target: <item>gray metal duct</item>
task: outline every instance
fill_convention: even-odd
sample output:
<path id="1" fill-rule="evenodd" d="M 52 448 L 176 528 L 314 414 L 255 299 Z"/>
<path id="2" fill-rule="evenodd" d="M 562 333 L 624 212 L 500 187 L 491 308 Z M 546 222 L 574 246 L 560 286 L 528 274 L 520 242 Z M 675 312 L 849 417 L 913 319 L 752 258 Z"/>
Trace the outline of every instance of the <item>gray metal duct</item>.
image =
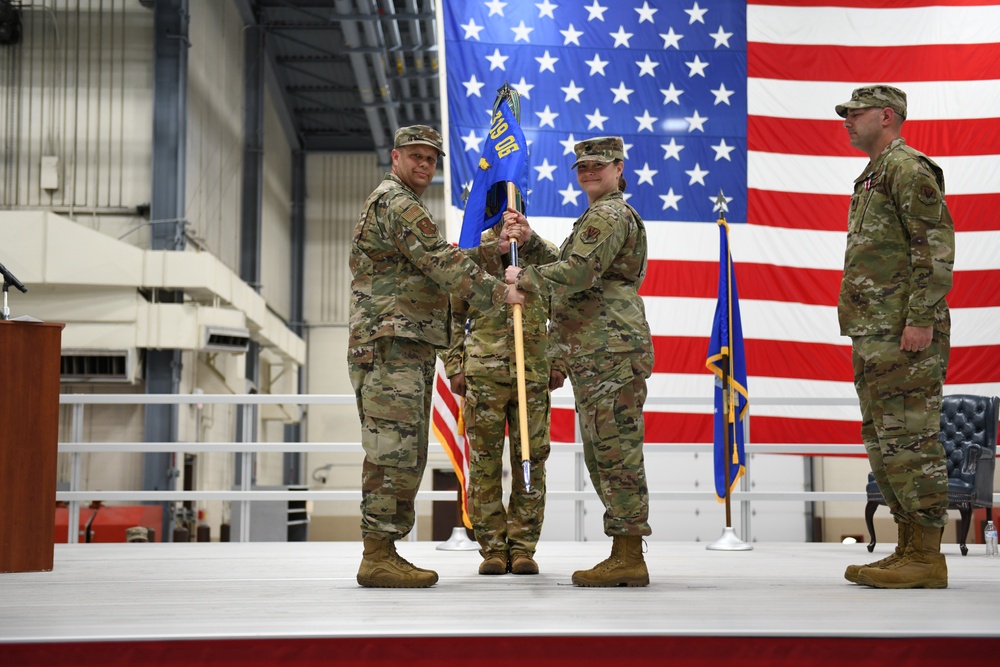
<path id="1" fill-rule="evenodd" d="M 344 18 L 341 22 L 341 27 L 347 47 L 351 49 L 349 57 L 375 145 L 379 164 L 384 166 L 390 163 L 390 145 L 386 139 L 387 133 L 375 103 L 376 99 L 364 54 L 361 50 L 362 40 L 357 21 Z M 352 0 L 336 0 L 335 7 L 338 14 L 346 16 L 354 14 L 354 6 Z M 394 133 L 396 128 L 391 126 L 390 132 Z"/>
<path id="2" fill-rule="evenodd" d="M 423 38 L 419 20 L 414 19 L 408 22 L 411 42 L 414 48 L 414 67 L 418 76 L 417 81 L 417 87 L 420 98 L 424 100 L 429 99 L 423 46 Z M 406 0 L 406 6 L 407 12 L 416 16 L 418 12 L 417 0 Z M 425 101 L 421 107 L 424 120 L 432 118 L 431 105 Z M 429 44 L 433 45 L 436 41 L 436 35 L 431 34 Z M 431 7 L 433 11 L 433 3 L 428 3 Z"/>
<path id="3" fill-rule="evenodd" d="M 415 121 L 414 112 L 414 105 L 409 101 L 412 97 L 410 81 L 406 77 L 406 64 L 403 52 L 403 44 L 395 14 L 394 0 L 381 0 L 382 13 L 385 18 L 383 30 L 386 37 L 387 45 L 392 53 L 396 73 L 399 78 L 401 99 L 408 123 L 412 125 Z"/>
<path id="4" fill-rule="evenodd" d="M 391 137 L 400 126 L 396 111 L 396 106 L 387 75 L 385 44 L 381 34 L 381 25 L 376 21 L 363 21 L 362 26 L 368 46 L 371 50 L 373 63 L 373 69 L 389 127 L 388 132 Z M 373 13 L 374 2 L 370 0 L 357 0 L 358 9 L 361 15 L 370 17 Z M 386 152 L 385 161 L 381 163 L 384 167 L 389 165 L 388 152 Z M 381 151 L 378 156 L 382 159 Z M 376 146 L 380 145 L 376 142 Z"/>

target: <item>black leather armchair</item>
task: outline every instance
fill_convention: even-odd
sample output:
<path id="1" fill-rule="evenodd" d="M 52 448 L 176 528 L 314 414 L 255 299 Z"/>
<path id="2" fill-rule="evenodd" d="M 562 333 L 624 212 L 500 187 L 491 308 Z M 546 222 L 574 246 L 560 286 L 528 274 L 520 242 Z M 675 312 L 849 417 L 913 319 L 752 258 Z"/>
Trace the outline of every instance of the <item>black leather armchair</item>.
<path id="1" fill-rule="evenodd" d="M 943 396 L 940 438 L 945 448 L 947 460 L 949 508 L 960 510 L 960 520 L 957 531 L 963 557 L 968 551 L 966 544 L 973 508 L 986 508 L 988 520 L 992 520 L 993 486 L 1000 412 L 1000 398 L 961 394 Z M 867 549 L 872 552 L 877 542 L 872 521 L 878 505 L 886 504 L 872 474 L 869 473 L 866 491 L 868 499 L 865 510 L 865 520 L 871 539 Z"/>

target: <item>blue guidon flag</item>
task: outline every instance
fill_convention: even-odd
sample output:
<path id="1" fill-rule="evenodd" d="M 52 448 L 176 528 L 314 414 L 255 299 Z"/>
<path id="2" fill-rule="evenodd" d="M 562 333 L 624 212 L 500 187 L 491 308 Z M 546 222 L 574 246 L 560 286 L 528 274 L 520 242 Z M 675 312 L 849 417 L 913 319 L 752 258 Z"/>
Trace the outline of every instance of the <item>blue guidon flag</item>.
<path id="1" fill-rule="evenodd" d="M 490 196 L 491 190 L 500 183 L 513 182 L 522 196 L 527 192 L 528 172 L 528 157 L 527 144 L 519 123 L 508 103 L 502 101 L 497 108 L 488 131 L 486 142 L 477 166 L 474 178 L 465 207 L 459 246 L 465 248 L 479 246 L 481 233 L 498 222 L 507 206 L 506 187 L 500 187 L 496 192 L 496 196 Z"/>

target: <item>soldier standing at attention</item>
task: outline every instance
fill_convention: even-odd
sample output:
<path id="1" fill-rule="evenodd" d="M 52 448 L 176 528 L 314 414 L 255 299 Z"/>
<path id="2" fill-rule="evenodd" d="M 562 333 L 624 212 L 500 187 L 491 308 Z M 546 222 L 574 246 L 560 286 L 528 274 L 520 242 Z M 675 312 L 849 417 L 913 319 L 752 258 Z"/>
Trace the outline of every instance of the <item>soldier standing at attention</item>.
<path id="1" fill-rule="evenodd" d="M 502 311 L 504 303 L 524 303 L 523 295 L 487 274 L 442 238 L 420 198 L 434 177 L 439 156 L 443 156 L 441 134 L 428 126 L 409 126 L 395 132 L 391 171 L 365 201 L 354 235 L 350 253 L 352 288 L 348 366 L 357 399 L 365 458 L 362 470 L 361 528 L 365 553 L 356 579 L 362 587 L 431 587 L 439 578 L 435 572 L 414 566 L 396 553 L 395 542 L 408 534 L 414 525 L 414 501 L 426 464 L 436 350 L 449 346 L 449 291 L 467 300 L 485 312 Z"/>
<path id="2" fill-rule="evenodd" d="M 898 544 L 893 554 L 872 564 L 848 566 L 844 576 L 850 581 L 879 588 L 947 588 L 947 568 L 940 546 L 948 503 L 945 450 L 939 439 L 942 392 L 950 349 L 950 317 L 945 297 L 951 287 L 955 247 L 954 226 L 944 199 L 943 170 L 922 153 L 907 146 L 900 134 L 908 110 L 904 91 L 883 84 L 854 89 L 851 99 L 835 108 L 849 134 L 850 144 L 868 155 L 871 161 L 855 181 L 849 216 L 844 272 L 838 306 L 841 334 L 851 337 L 854 378 L 862 413 L 862 437 L 874 476 L 898 527 Z"/>
<path id="3" fill-rule="evenodd" d="M 526 297 L 523 325 L 525 380 L 531 472 L 531 492 L 526 490 L 522 474 L 513 474 L 509 506 L 504 509 L 502 483 L 505 434 L 509 429 L 511 470 L 521 472 L 521 435 L 519 426 L 513 320 L 510 310 L 484 312 L 452 295 L 452 345 L 444 359 L 453 392 L 465 397 L 464 420 L 470 447 L 469 514 L 483 559 L 479 567 L 480 575 L 536 574 L 540 571 L 533 557 L 542 527 L 545 498 L 545 464 L 550 452 L 550 365 L 547 356 L 549 296 L 530 292 Z M 500 223 L 483 233 L 480 245 L 465 251 L 484 271 L 502 280 L 506 266 L 510 266 L 510 223 Z M 558 249 L 525 226 L 518 228 L 520 265 L 543 264 L 557 260 Z M 565 375 L 553 370 L 561 387 Z M 471 325 L 465 335 L 466 321 Z"/>
<path id="4" fill-rule="evenodd" d="M 507 267 L 505 275 L 507 282 L 525 291 L 552 296 L 551 356 L 564 362 L 573 386 L 583 440 L 584 458 L 594 487 L 605 507 L 604 532 L 613 538 L 612 555 L 589 570 L 574 572 L 572 582 L 579 586 L 646 586 L 650 582 L 642 551 L 643 537 L 652 533 L 648 523 L 648 492 L 643 459 L 644 422 L 642 409 L 647 393 L 646 380 L 651 374 L 654 360 L 651 336 L 639 290 L 647 269 L 647 241 L 643 220 L 623 199 L 624 150 L 621 137 L 602 137 L 579 142 L 574 146 L 578 182 L 588 197 L 589 207 L 575 223 L 561 250 L 559 262 L 535 267 Z M 517 213 L 517 224 L 527 225 L 525 218 Z"/>

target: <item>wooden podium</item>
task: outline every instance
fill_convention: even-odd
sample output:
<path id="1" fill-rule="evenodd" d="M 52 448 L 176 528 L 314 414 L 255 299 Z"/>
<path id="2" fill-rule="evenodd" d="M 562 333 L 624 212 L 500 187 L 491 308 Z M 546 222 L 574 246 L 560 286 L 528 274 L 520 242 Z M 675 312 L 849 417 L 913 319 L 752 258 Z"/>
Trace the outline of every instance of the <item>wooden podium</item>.
<path id="1" fill-rule="evenodd" d="M 53 567 L 57 448 L 59 417 L 59 392 L 62 324 L 0 320 L 0 573 L 14 572 L 51 571 Z"/>

